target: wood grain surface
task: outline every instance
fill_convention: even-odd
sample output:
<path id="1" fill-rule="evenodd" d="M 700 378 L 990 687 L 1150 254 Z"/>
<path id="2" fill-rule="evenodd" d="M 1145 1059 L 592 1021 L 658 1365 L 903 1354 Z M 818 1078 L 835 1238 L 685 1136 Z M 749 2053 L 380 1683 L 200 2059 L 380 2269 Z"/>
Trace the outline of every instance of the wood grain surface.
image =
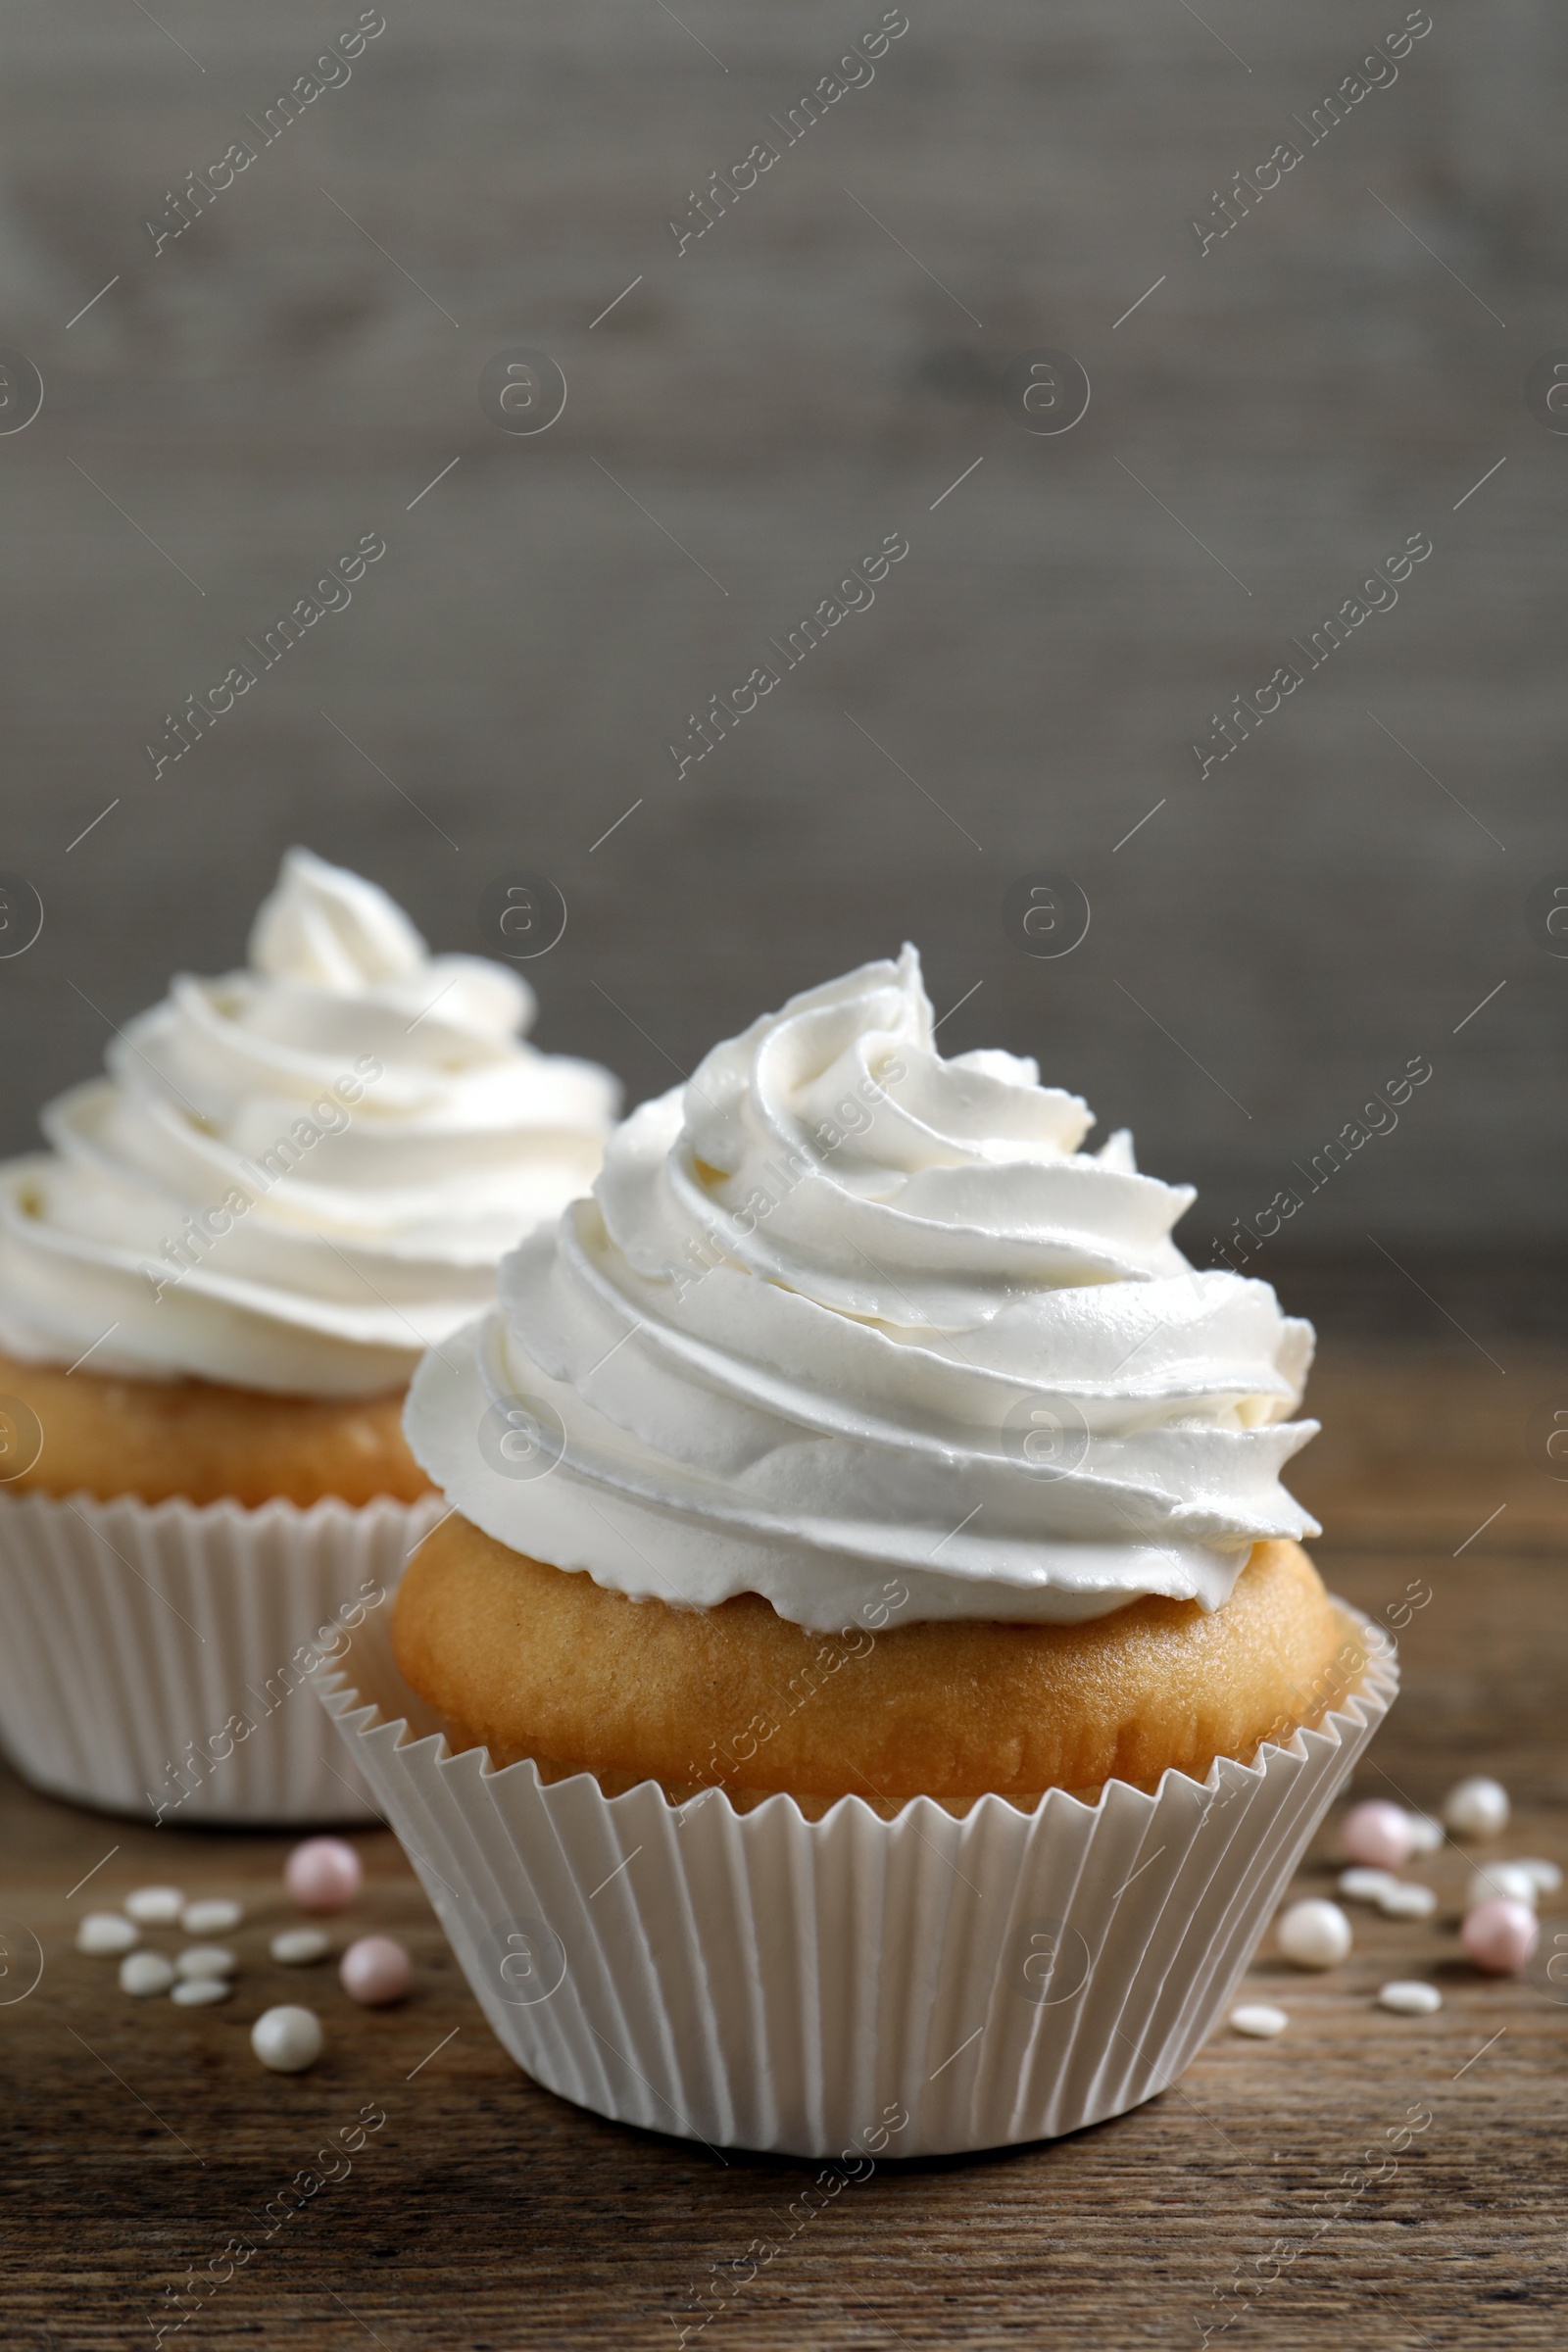
<path id="1" fill-rule="evenodd" d="M 906 8 L 909 30 L 699 239 L 678 252 L 670 227 L 883 14 L 881 2 L 385 1 L 385 33 L 156 255 L 146 227 L 361 12 L 315 1 L 0 0 L 0 343 L 29 356 L 47 387 L 37 421 L 1 439 L 0 865 L 31 880 L 48 910 L 37 946 L 0 966 L 3 1148 L 29 1146 L 38 1100 L 96 1069 L 110 1034 L 184 970 L 230 969 L 283 847 L 300 838 L 394 888 L 441 949 L 486 946 L 485 893 L 520 866 L 554 876 L 571 906 L 565 938 L 537 964 L 541 1043 L 607 1060 L 641 1099 L 787 993 L 916 941 L 951 1051 L 1004 1045 L 1137 1132 L 1142 1165 L 1203 1188 L 1192 1246 L 1260 1212 L 1415 1054 L 1434 1078 L 1295 1218 L 1303 1240 L 1565 1238 L 1561 1033 L 1567 966 L 1527 924 L 1530 891 L 1564 868 L 1560 774 L 1567 443 L 1526 400 L 1531 366 L 1563 344 L 1568 15 L 1538 0 L 1432 0 L 1432 27 L 1332 131 L 1292 130 L 1408 12 L 1360 0 L 1054 0 Z M 677 774 L 666 745 L 894 530 L 911 553 L 704 761 Z M 178 761 L 154 776 L 144 746 L 368 530 L 387 555 Z M 1189 744 L 1418 531 L 1434 554 L 1203 783 Z M 519 344 L 553 354 L 570 396 L 549 432 L 514 438 L 480 410 L 480 371 Z M 1090 897 L 1091 932 L 1059 961 L 1022 954 L 1002 922 L 1009 884 L 1059 867 Z M 1069 433 L 1034 436 L 1004 399 L 1012 359 L 1066 346 L 1092 377 L 1092 407 Z M 1293 136 L 1303 161 L 1206 250 L 1191 222 Z"/>
<path id="2" fill-rule="evenodd" d="M 1420 1870 L 1444 1898 L 1436 1924 L 1397 1923 L 1357 1908 L 1352 1958 L 1328 1976 L 1301 1976 L 1262 1949 L 1246 1989 L 1289 2008 L 1290 2030 L 1264 2044 L 1219 2030 L 1184 2079 L 1142 2110 L 1064 2141 L 994 2155 L 883 2166 L 791 2236 L 786 2209 L 811 2168 L 693 2145 L 602 2123 L 531 2084 L 494 2042 L 390 1834 L 359 1833 L 368 1886 L 336 1930 L 396 1932 L 416 1956 L 415 1991 L 394 2011 L 355 2010 L 327 1972 L 286 1970 L 266 1959 L 267 1936 L 294 1915 L 278 1885 L 284 1838 L 130 1827 L 49 1802 L 7 1776 L 0 1788 L 0 1869 L 10 1969 L 35 1935 L 45 1961 L 36 1990 L 0 2008 L 6 2226 L 0 2259 L 5 2344 L 105 2352 L 150 2343 L 192 2266 L 206 2274 L 271 2196 L 368 2110 L 385 2117 L 342 2172 L 168 2339 L 203 2352 L 295 2345 L 303 2352 L 489 2352 L 674 2346 L 720 2265 L 722 2310 L 689 2343 L 788 2348 L 1201 2345 L 1309 2352 L 1561 2345 L 1565 2331 L 1562 2137 L 1568 2123 L 1568 1991 L 1545 1973 L 1568 1929 L 1568 1897 L 1547 1899 L 1542 1951 L 1523 1980 L 1486 1981 L 1461 1960 L 1454 1931 L 1468 1862 L 1452 1846 Z M 1400 1630 L 1405 1691 L 1357 1775 L 1357 1789 L 1431 1807 L 1463 1770 L 1494 1770 L 1515 1794 L 1516 1820 L 1495 1851 L 1568 1859 L 1568 1758 L 1561 1732 L 1568 1655 L 1558 1488 L 1518 1446 L 1516 1423 L 1477 1408 L 1468 1366 L 1386 1350 L 1378 1360 L 1331 1349 L 1312 1396 L 1338 1433 L 1300 1488 L 1343 1533 L 1317 1549 L 1332 1587 Z M 70 1939 L 82 1909 L 164 1879 L 246 1901 L 240 1985 L 231 2004 L 192 2014 L 120 1995 L 113 1963 L 76 1955 Z M 319 2006 L 330 2037 L 320 2065 L 300 2078 L 264 2075 L 249 2052 L 248 2026 L 264 2006 L 292 1996 Z M 1440 1984 L 1446 2005 L 1433 2020 L 1398 2018 L 1373 2005 L 1380 1983 L 1414 1974 Z M 1328 1834 L 1301 1872 L 1301 1891 L 1332 1890 Z M 754 2239 L 780 2250 L 742 2285 Z"/>

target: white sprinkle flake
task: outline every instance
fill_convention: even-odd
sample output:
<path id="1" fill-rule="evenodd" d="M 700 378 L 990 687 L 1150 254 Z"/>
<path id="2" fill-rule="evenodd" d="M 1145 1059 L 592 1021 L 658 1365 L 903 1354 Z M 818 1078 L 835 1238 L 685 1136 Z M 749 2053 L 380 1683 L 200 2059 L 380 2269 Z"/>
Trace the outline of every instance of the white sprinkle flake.
<path id="1" fill-rule="evenodd" d="M 163 1954 L 147 1950 L 129 1952 L 122 1961 L 118 1974 L 121 1991 L 137 1998 L 146 1998 L 167 1992 L 174 1981 L 174 1968 Z"/>
<path id="2" fill-rule="evenodd" d="M 270 1940 L 270 1949 L 271 1958 L 281 1964 L 299 1966 L 312 1964 L 325 1957 L 331 1948 L 328 1935 L 318 1928 L 297 1928 L 278 1933 Z"/>
<path id="3" fill-rule="evenodd" d="M 131 1921 L 117 1913 L 101 1912 L 85 1913 L 78 1926 L 75 1940 L 76 1950 L 93 1956 L 118 1957 L 131 1950 L 139 1942 L 139 1931 Z"/>
<path id="4" fill-rule="evenodd" d="M 125 1899 L 123 1908 L 126 1915 L 139 1926 L 173 1925 L 179 1921 L 186 1899 L 181 1890 L 172 1886 L 151 1886 L 135 1889 Z"/>
<path id="5" fill-rule="evenodd" d="M 235 1974 L 237 1963 L 234 1953 L 225 1947 L 215 1945 L 196 1945 L 187 1948 L 178 1955 L 174 1965 L 176 1974 L 183 1980 L 223 1979 Z"/>
<path id="6" fill-rule="evenodd" d="M 1414 2016 L 1434 2015 L 1443 2005 L 1441 1992 L 1435 1985 L 1421 1981 L 1393 1981 L 1383 1985 L 1377 1996 L 1378 2003 L 1385 2008 L 1399 2014 Z"/>
<path id="7" fill-rule="evenodd" d="M 175 2004 L 184 2007 L 197 2007 L 216 2004 L 230 1998 L 233 1988 L 231 1983 L 225 1978 L 208 1976 L 183 1979 L 173 1984 L 171 1997 Z"/>
<path id="8" fill-rule="evenodd" d="M 244 1916 L 243 1907 L 239 1902 L 222 1898 L 205 1898 L 187 1904 L 180 1916 L 180 1924 L 186 1933 L 195 1936 L 204 1936 L 228 1933 L 240 1924 Z"/>
<path id="9" fill-rule="evenodd" d="M 1559 1890 L 1563 1883 L 1563 1871 L 1557 1864 L 1549 1860 L 1532 1857 L 1519 1859 L 1510 1867 L 1530 1873 L 1539 1892 L 1548 1894 Z"/>
<path id="10" fill-rule="evenodd" d="M 1434 1889 L 1421 1884 L 1396 1882 L 1377 1897 L 1377 1907 L 1382 1914 L 1391 1918 L 1425 1920 L 1435 1917 L 1438 1907 L 1438 1898 Z"/>
<path id="11" fill-rule="evenodd" d="M 1272 2038 L 1283 2033 L 1289 2023 L 1288 2014 L 1282 2009 L 1270 2003 L 1252 2003 L 1239 2006 L 1230 2013 L 1229 2023 L 1233 2031 L 1246 2036 L 1257 2038 Z"/>
<path id="12" fill-rule="evenodd" d="M 1385 1894 L 1399 1884 L 1393 1874 L 1381 1869 L 1365 1866 L 1354 1866 L 1342 1871 L 1338 1881 L 1338 1890 L 1346 1899 L 1379 1904 Z"/>
<path id="13" fill-rule="evenodd" d="M 1428 1816 L 1412 1813 L 1408 1816 L 1412 1854 L 1425 1855 L 1441 1850 L 1446 1840 L 1446 1834 L 1442 1823 Z"/>

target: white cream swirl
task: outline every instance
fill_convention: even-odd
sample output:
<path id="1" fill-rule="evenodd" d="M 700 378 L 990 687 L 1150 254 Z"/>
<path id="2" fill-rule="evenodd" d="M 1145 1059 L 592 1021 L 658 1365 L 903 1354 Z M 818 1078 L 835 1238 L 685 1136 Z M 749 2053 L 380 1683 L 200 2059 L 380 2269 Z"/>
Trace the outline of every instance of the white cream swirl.
<path id="1" fill-rule="evenodd" d="M 616 1082 L 596 1064 L 541 1054 L 520 1039 L 536 1008 L 532 991 L 509 966 L 463 955 L 432 956 L 416 928 L 380 888 L 296 848 L 254 923 L 247 969 L 217 980 L 175 977 L 167 1000 L 118 1033 L 105 1055 L 109 1077 L 77 1086 L 46 1106 L 40 1120 L 53 1151 L 0 1166 L 0 1344 L 16 1355 L 70 1364 L 89 1348 L 91 1370 L 156 1378 L 191 1374 L 259 1389 L 324 1396 L 378 1395 L 405 1383 L 425 1346 L 442 1343 L 489 1298 L 503 1253 L 591 1182 L 619 1102 Z"/>
<path id="2" fill-rule="evenodd" d="M 1039 1085 L 1036 1063 L 993 1051 L 941 1058 L 914 950 L 902 955 L 802 995 L 709 1054 L 686 1086 L 641 1107 L 613 1137 L 593 1193 L 506 1259 L 497 1310 L 419 1366 L 405 1418 L 415 1455 L 465 1514 L 503 1543 L 623 1592 L 703 1607 L 749 1590 L 809 1628 L 950 1617 L 1070 1621 L 1103 1614 L 1147 1592 L 1222 1604 L 1254 1539 L 1317 1533 L 1278 1477 L 1316 1425 L 1291 1421 L 1311 1359 L 1311 1327 L 1283 1318 L 1267 1284 L 1190 1268 L 1169 1236 L 1194 1194 L 1139 1174 L 1125 1132 L 1091 1156 L 1080 1150 L 1092 1116 L 1077 1097 Z"/>

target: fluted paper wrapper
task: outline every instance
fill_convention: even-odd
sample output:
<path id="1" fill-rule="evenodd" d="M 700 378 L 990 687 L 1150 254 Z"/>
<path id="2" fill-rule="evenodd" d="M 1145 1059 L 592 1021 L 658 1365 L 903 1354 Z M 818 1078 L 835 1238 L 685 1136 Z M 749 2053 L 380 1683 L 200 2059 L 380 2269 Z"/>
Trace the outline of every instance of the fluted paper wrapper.
<path id="1" fill-rule="evenodd" d="M 1262 1749 L 1251 1764 L 1219 1760 L 1201 1785 L 1172 1770 L 1152 1795 L 1112 1781 L 1093 1806 L 1054 1789 L 1030 1813 L 986 1796 L 959 1819 L 919 1798 L 886 1821 L 852 1796 L 812 1823 L 783 1794 L 741 1814 L 716 1790 L 678 1808 L 652 1782 L 608 1799 L 590 1775 L 543 1786 L 531 1761 L 494 1771 L 481 1748 L 453 1754 L 438 1720 L 396 1675 L 384 1613 L 358 1636 L 352 1657 L 315 1685 L 408 1852 L 490 2024 L 512 2057 L 547 2088 L 610 2118 L 708 2142 L 827 2158 L 867 2150 L 902 2157 L 985 2148 L 1059 2135 L 1126 2111 L 1168 2086 L 1196 2055 L 1241 1976 L 1313 1830 L 1396 1694 L 1392 1645 L 1357 1619 L 1377 1654 L 1356 1691 L 1318 1728 Z"/>
<path id="2" fill-rule="evenodd" d="M 0 1745 L 24 1778 L 53 1796 L 170 1824 L 305 1824 L 376 1818 L 376 1803 L 351 1758 L 301 1686 L 352 1638 L 351 1620 L 384 1612 L 410 1551 L 448 1507 L 436 1494 L 411 1506 L 386 1498 L 359 1507 L 328 1499 L 304 1509 L 280 1500 L 253 1510 L 228 1501 L 211 1505 L 0 1494 Z"/>

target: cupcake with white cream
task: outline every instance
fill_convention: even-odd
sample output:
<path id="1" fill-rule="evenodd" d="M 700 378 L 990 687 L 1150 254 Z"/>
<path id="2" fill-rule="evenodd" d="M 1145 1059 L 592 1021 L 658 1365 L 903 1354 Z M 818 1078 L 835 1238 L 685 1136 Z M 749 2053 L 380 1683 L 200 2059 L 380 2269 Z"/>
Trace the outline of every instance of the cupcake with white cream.
<path id="1" fill-rule="evenodd" d="M 596 1065 L 540 1053 L 524 1040 L 536 1004 L 511 967 L 470 956 L 434 956 L 398 906 L 373 884 L 295 849 L 255 921 L 247 969 L 214 980 L 177 976 L 166 1001 L 114 1035 L 104 1077 L 73 1088 L 41 1114 L 49 1151 L 0 1165 L 0 1428 L 10 1474 L 0 1498 L 0 1737 L 22 1769 L 61 1793 L 189 1817 L 324 1818 L 346 1809 L 342 1785 L 283 1754 L 275 1681 L 363 1586 L 384 1592 L 435 1510 L 399 1427 L 404 1390 L 423 1349 L 442 1346 L 490 1294 L 505 1251 L 591 1181 L 618 1103 L 616 1083 Z M 204 1653 L 199 1703 L 162 1657 L 168 1643 L 213 1651 L 216 1623 L 233 1627 L 226 1577 L 266 1588 L 265 1622 L 223 1669 Z"/>
<path id="2" fill-rule="evenodd" d="M 594 1192 L 508 1257 L 495 1308 L 422 1362 L 406 1414 L 412 1449 L 456 1508 L 413 1561 L 395 1607 L 396 1677 L 368 1678 L 358 1744 L 395 1827 L 445 1823 L 439 1908 L 497 2030 L 533 2073 L 593 2106 L 661 2128 L 817 2153 L 874 2091 L 908 2107 L 911 2154 L 1061 2132 L 1146 2098 L 1178 2069 L 1230 1990 L 1281 1884 L 1390 1692 L 1362 1624 L 1330 1600 L 1297 1539 L 1318 1532 L 1279 1480 L 1313 1425 L 1296 1420 L 1312 1342 L 1261 1283 L 1191 1269 L 1169 1237 L 1192 1193 L 1139 1174 L 1127 1135 L 1087 1153 L 1088 1108 L 1008 1054 L 940 1055 L 915 956 L 807 992 L 710 1054 L 684 1087 L 638 1111 L 613 1138 Z M 511 1997 L 512 1934 L 564 1965 L 548 2006 Z M 396 1742 L 397 1710 L 456 1751 Z M 991 2040 L 950 2081 L 947 2060 L 970 2029 Z M 618 2024 L 626 2071 L 592 2048 Z"/>

